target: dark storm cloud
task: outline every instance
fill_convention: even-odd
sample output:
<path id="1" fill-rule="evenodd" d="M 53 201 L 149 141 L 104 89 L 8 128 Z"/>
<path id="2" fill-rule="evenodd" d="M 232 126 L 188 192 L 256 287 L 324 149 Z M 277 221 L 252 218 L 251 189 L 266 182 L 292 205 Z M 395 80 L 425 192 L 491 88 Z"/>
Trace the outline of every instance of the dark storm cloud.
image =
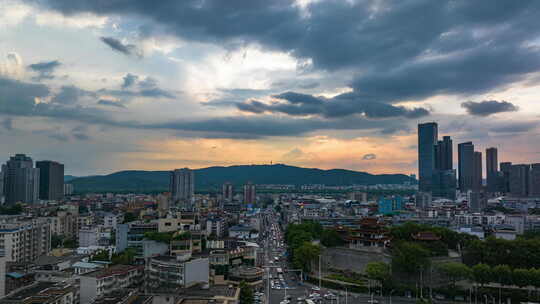
<path id="1" fill-rule="evenodd" d="M 498 133 L 524 133 L 529 132 L 539 126 L 539 122 L 537 121 L 524 121 L 520 122 L 514 121 L 510 121 L 512 122 L 501 122 L 492 127 L 489 131 L 491 132 Z"/>
<path id="2" fill-rule="evenodd" d="M 117 101 L 108 99 L 100 99 L 97 103 L 98 105 L 109 106 L 120 108 L 125 108 L 125 105 Z"/>
<path id="3" fill-rule="evenodd" d="M 132 55 L 137 56 L 141 56 L 140 52 L 137 49 L 135 45 L 131 44 L 125 44 L 123 43 L 119 40 L 115 38 L 111 37 L 100 37 L 100 40 L 107 45 L 112 49 L 125 55 L 131 56 Z"/>
<path id="4" fill-rule="evenodd" d="M 0 75 L 0 113 L 15 115 L 26 115 L 34 111 L 35 103 L 35 98 L 40 98 L 47 97 L 50 92 L 49 88 L 45 85 L 28 83 L 1 77 Z"/>
<path id="5" fill-rule="evenodd" d="M 128 73 L 123 77 L 123 81 L 122 88 L 125 89 L 133 86 L 139 78 L 138 76 L 130 73 Z"/>
<path id="6" fill-rule="evenodd" d="M 14 130 L 13 121 L 13 119 L 8 117 L 3 120 L 2 120 L 1 124 L 3 128 L 9 131 L 10 131 Z"/>
<path id="7" fill-rule="evenodd" d="M 464 95 L 482 93 L 523 80 L 527 74 L 540 70 L 540 53 L 535 42 L 540 33 L 540 1 L 527 0 L 521 1 L 476 1 L 462 0 L 441 2 L 429 0 L 345 1 L 318 1 L 308 4 L 304 13 L 294 0 L 255 0 L 251 1 L 191 0 L 163 0 L 150 5 L 144 0 L 125 1 L 41 0 L 42 4 L 68 15 L 90 12 L 100 15 L 125 15 L 150 21 L 145 28 L 145 35 L 160 34 L 162 29 L 183 39 L 216 43 L 231 47 L 253 43 L 269 49 L 284 51 L 298 58 L 300 62 L 312 62 L 314 68 L 332 71 L 356 69 L 361 72 L 351 85 L 357 94 L 362 94 L 362 103 L 392 103 L 408 100 L 420 100 L 439 94 Z M 336 110 L 337 114 L 350 110 L 352 104 Z M 384 109 L 376 108 L 369 111 L 400 111 L 388 108 Z M 412 116 L 423 114 L 418 112 Z"/>
<path id="8" fill-rule="evenodd" d="M 487 101 L 476 102 L 470 101 L 461 103 L 461 107 L 466 109 L 466 110 L 470 115 L 479 116 L 487 116 L 498 113 L 505 112 L 512 112 L 520 110 L 518 107 L 511 103 L 506 101 L 486 100 Z"/>
<path id="9" fill-rule="evenodd" d="M 59 67 L 62 64 L 57 60 L 53 60 L 55 61 L 41 62 L 29 65 L 28 68 L 37 73 L 38 75 L 33 79 L 37 80 L 48 79 L 53 79 L 54 77 L 53 73 L 55 69 Z"/>
<path id="10" fill-rule="evenodd" d="M 355 94 L 345 93 L 329 99 L 295 92 L 286 92 L 272 97 L 280 101 L 274 101 L 268 104 L 256 100 L 252 100 L 242 103 L 237 103 L 237 108 L 242 111 L 258 114 L 267 113 L 280 113 L 295 116 L 301 116 L 316 115 L 328 118 L 335 118 L 358 114 L 361 114 L 369 118 L 383 118 L 396 117 L 417 118 L 429 115 L 429 110 L 422 108 L 418 108 L 408 109 L 402 106 L 396 106 L 388 104 L 371 101 Z"/>
<path id="11" fill-rule="evenodd" d="M 84 90 L 72 85 L 62 86 L 59 93 L 54 96 L 51 100 L 51 103 L 67 105 L 70 104 L 77 104 L 81 98 L 87 96 L 96 97 L 95 93 L 90 91 Z"/>
<path id="12" fill-rule="evenodd" d="M 370 153 L 371 154 L 367 154 L 363 155 L 362 160 L 371 160 L 376 159 L 376 154 Z"/>

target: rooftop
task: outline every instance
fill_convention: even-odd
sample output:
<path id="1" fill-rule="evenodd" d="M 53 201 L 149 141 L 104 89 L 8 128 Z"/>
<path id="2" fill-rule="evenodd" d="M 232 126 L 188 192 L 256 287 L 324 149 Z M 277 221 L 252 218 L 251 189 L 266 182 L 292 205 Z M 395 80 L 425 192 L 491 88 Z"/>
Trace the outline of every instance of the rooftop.
<path id="1" fill-rule="evenodd" d="M 83 277 L 90 277 L 101 278 L 120 274 L 124 274 L 130 271 L 131 271 L 139 269 L 141 268 L 137 266 L 127 265 L 113 265 L 107 268 L 98 270 L 88 273 L 84 274 Z"/>

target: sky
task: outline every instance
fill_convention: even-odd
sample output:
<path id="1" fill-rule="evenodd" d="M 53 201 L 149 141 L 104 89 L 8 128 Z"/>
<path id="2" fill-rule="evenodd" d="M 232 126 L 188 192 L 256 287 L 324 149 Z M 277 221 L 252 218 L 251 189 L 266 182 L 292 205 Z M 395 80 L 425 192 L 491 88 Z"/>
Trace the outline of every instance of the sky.
<path id="1" fill-rule="evenodd" d="M 455 143 L 473 141 L 478 152 L 492 146 L 499 148 L 499 160 L 520 163 L 540 162 L 540 1 L 528 0 L 515 1 L 349 0 L 129 0 L 0 0 L 0 158 L 6 160 L 15 153 L 26 153 L 35 160 L 51 159 L 65 164 L 66 174 L 79 175 L 104 174 L 127 169 L 168 170 L 176 168 L 278 163 L 327 169 L 340 168 L 377 173 L 417 173 L 417 123 L 438 121 L 440 135 L 451 135 Z"/>

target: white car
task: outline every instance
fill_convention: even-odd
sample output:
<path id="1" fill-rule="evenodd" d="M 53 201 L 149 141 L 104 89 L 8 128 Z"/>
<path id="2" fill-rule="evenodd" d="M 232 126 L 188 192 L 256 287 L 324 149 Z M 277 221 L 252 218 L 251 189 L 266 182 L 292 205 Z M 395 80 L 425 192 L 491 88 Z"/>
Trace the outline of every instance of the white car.
<path id="1" fill-rule="evenodd" d="M 313 288 L 312 286 L 312 290 L 316 291 L 320 291 L 320 288 L 318 286 L 314 286 Z"/>

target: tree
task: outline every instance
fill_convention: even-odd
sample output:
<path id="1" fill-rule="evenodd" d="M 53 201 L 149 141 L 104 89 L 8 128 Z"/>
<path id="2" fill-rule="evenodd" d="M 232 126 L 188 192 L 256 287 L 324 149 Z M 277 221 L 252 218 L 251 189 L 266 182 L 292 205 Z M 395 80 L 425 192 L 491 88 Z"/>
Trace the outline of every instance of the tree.
<path id="1" fill-rule="evenodd" d="M 251 287 L 244 281 L 242 281 L 239 285 L 240 290 L 239 301 L 240 299 L 240 304 L 252 304 L 253 302 L 253 291 Z"/>
<path id="2" fill-rule="evenodd" d="M 485 284 L 492 282 L 492 271 L 490 266 L 485 264 L 478 264 L 472 267 L 472 272 L 474 281 L 482 286 Z"/>
<path id="3" fill-rule="evenodd" d="M 472 275 L 472 271 L 469 267 L 464 264 L 455 262 L 449 262 L 439 265 L 437 268 L 442 275 L 446 276 L 450 280 L 453 287 L 455 287 L 457 281 L 458 281 L 470 278 Z"/>
<path id="4" fill-rule="evenodd" d="M 332 247 L 341 246 L 345 243 L 337 231 L 333 229 L 326 229 L 322 231 L 321 235 L 320 240 L 323 245 L 327 247 Z"/>
<path id="5" fill-rule="evenodd" d="M 512 283 L 512 272 L 511 268 L 507 265 L 496 265 L 492 270 L 494 277 L 496 277 L 497 281 L 500 285 L 511 285 Z"/>
<path id="6" fill-rule="evenodd" d="M 110 259 L 109 252 L 106 250 L 101 250 L 95 254 L 92 258 L 91 260 L 94 261 L 110 261 Z"/>
<path id="7" fill-rule="evenodd" d="M 293 255 L 293 263 L 296 268 L 300 268 L 306 271 L 310 271 L 311 262 L 317 258 L 321 254 L 320 247 L 309 242 L 304 242 L 303 244 L 294 250 Z"/>
<path id="8" fill-rule="evenodd" d="M 127 211 L 124 215 L 124 220 L 123 222 L 124 224 L 127 223 L 137 220 L 137 218 L 134 213 L 128 212 Z"/>
<path id="9" fill-rule="evenodd" d="M 124 252 L 117 254 L 113 254 L 111 260 L 112 264 L 119 264 L 128 265 L 133 263 L 136 255 L 135 249 L 131 248 L 127 248 Z"/>
<path id="10" fill-rule="evenodd" d="M 365 272 L 368 278 L 379 282 L 381 286 L 385 286 L 386 282 L 390 279 L 391 275 L 390 274 L 390 268 L 388 264 L 383 262 L 371 262 L 366 265 Z"/>
<path id="11" fill-rule="evenodd" d="M 78 247 L 78 242 L 76 240 L 70 239 L 68 239 L 63 242 L 63 247 L 73 249 Z"/>
<path id="12" fill-rule="evenodd" d="M 55 248 L 59 248 L 63 245 L 62 244 L 64 238 L 61 236 L 57 235 L 52 235 L 51 240 L 51 246 L 53 249 Z"/>
<path id="13" fill-rule="evenodd" d="M 512 273 L 512 280 L 515 285 L 521 288 L 532 285 L 533 277 L 535 269 L 526 269 L 520 268 L 518 269 L 514 269 Z"/>
<path id="14" fill-rule="evenodd" d="M 399 242 L 392 251 L 392 262 L 393 268 L 406 273 L 412 274 L 416 274 L 427 267 L 429 264 L 429 260 L 430 252 L 426 249 L 420 245 L 415 243 L 409 242 Z"/>

